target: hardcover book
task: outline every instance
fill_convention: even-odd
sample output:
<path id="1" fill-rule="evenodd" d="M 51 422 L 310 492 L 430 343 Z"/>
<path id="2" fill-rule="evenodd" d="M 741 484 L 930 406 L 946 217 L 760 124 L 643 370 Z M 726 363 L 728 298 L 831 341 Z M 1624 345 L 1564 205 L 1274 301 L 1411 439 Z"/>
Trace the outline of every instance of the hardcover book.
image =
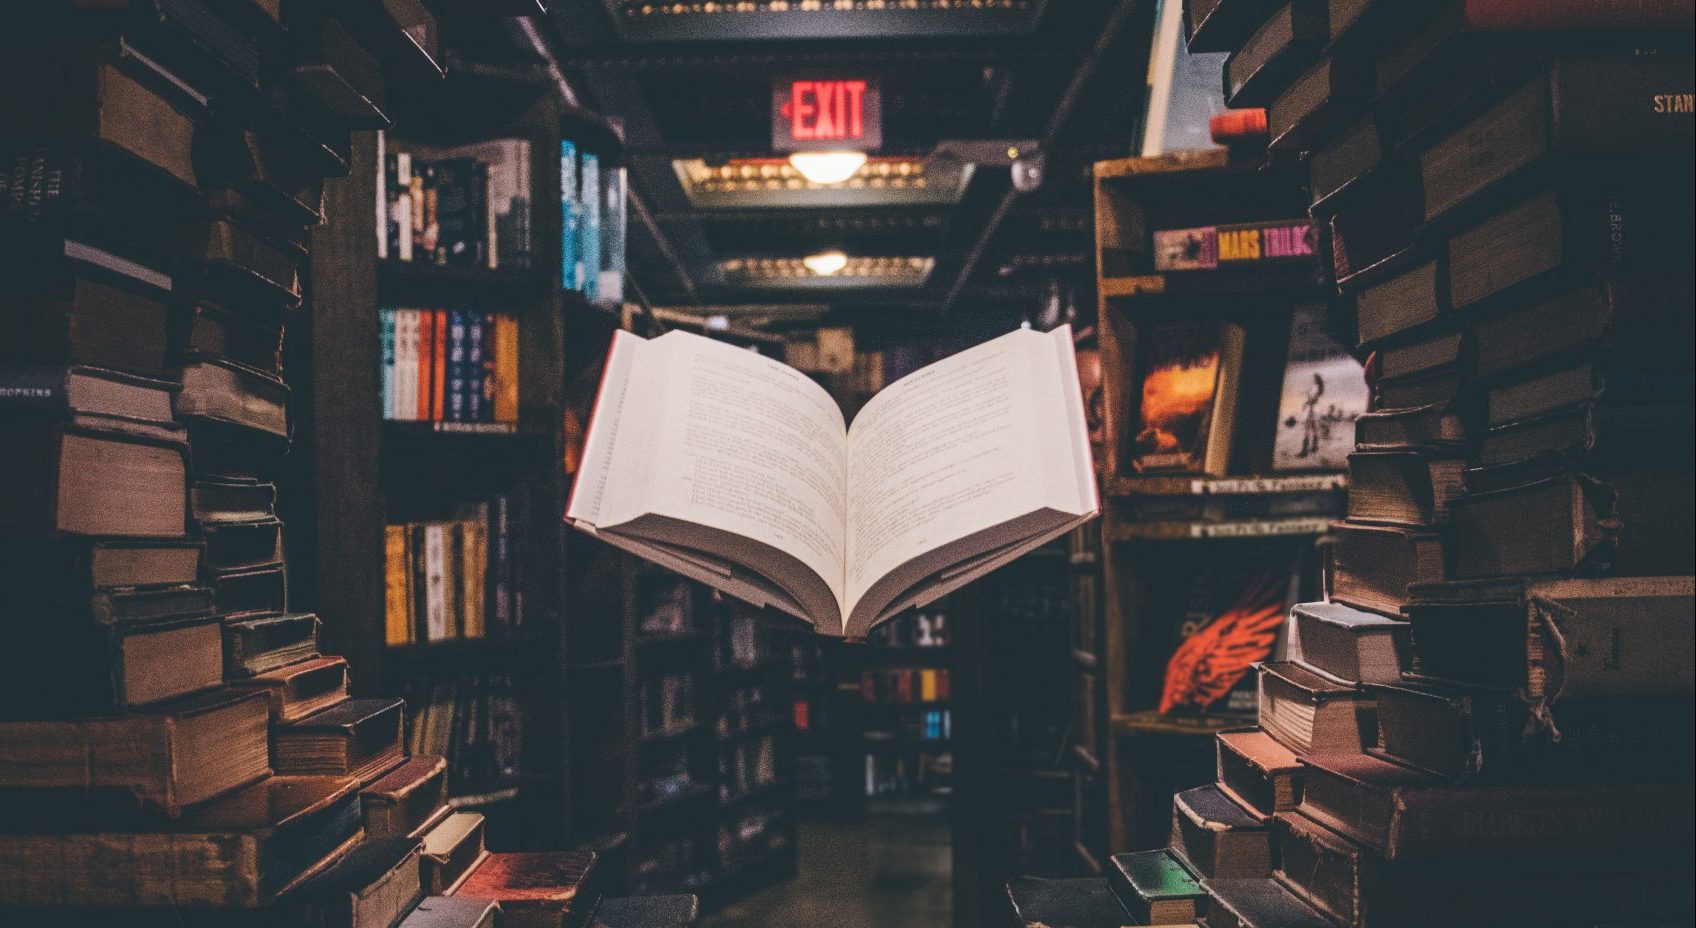
<path id="1" fill-rule="evenodd" d="M 1390 616 L 1399 616 L 1410 595 L 1410 586 L 1415 583 L 1439 581 L 1447 576 L 1444 538 L 1434 530 L 1400 526 L 1383 526 L 1339 521 L 1332 527 L 1337 536 L 1330 579 L 1330 597 L 1338 602 Z"/>
<path id="2" fill-rule="evenodd" d="M 60 818 L 57 832 L 0 834 L 0 905 L 105 906 L 158 910 L 179 918 L 192 909 L 252 909 L 267 905 L 338 859 L 357 843 L 359 821 L 356 783 L 335 777 L 271 777 L 195 809 L 176 821 L 170 831 L 148 830 L 132 832 L 112 828 L 111 822 L 92 820 L 77 832 L 66 832 Z M 56 862 L 51 869 L 40 866 L 43 859 Z"/>
<path id="3" fill-rule="evenodd" d="M 1092 518 L 1099 508 L 1069 329 L 1045 334 L 1020 330 L 955 355 L 892 384 L 865 406 L 848 429 L 835 402 L 816 382 L 787 366 L 723 343 L 677 331 L 648 342 L 622 332 L 615 335 L 567 519 L 583 531 L 756 605 L 768 605 L 810 622 L 823 634 L 862 637 L 879 622 L 942 595 Z"/>
<path id="4" fill-rule="evenodd" d="M 268 696 L 273 724 L 288 724 L 341 702 L 348 698 L 348 670 L 346 661 L 340 657 L 317 657 L 257 676 L 230 679 L 231 688 L 264 690 Z"/>
<path id="5" fill-rule="evenodd" d="M 478 900 L 445 896 L 428 896 L 401 922 L 398 928 L 495 928 L 499 907 L 493 900 Z"/>
<path id="6" fill-rule="evenodd" d="M 1276 813 L 1294 808 L 1301 797 L 1302 767 L 1299 757 L 1258 728 L 1219 733 L 1215 738 L 1217 787 L 1250 813 L 1265 821 Z"/>
<path id="7" fill-rule="evenodd" d="M 343 859 L 301 885 L 291 893 L 288 904 L 293 924 L 305 928 L 392 928 L 423 899 L 425 890 L 421 883 L 420 847 L 417 841 L 403 837 L 365 840 Z"/>
<path id="8" fill-rule="evenodd" d="M 1278 409 L 1278 421 L 1271 468 L 1275 471 L 1312 470 L 1339 470 L 1347 466 L 1356 420 L 1367 412 L 1369 396 L 1362 365 L 1324 331 L 1322 308 L 1299 307 L 1292 316 L 1289 345 Z"/>
<path id="9" fill-rule="evenodd" d="M 1254 267 L 1265 263 L 1289 260 L 1311 260 L 1314 255 L 1315 229 L 1306 219 L 1153 231 L 1154 270 L 1161 272 L 1212 270 L 1235 267 Z"/>
<path id="10" fill-rule="evenodd" d="M 144 713 L 70 721 L 0 722 L 0 788 L 33 790 L 43 797 L 59 794 L 123 796 L 140 806 L 177 818 L 188 807 L 236 789 L 271 773 L 265 737 L 268 713 L 264 694 L 219 690 L 156 706 Z"/>
<path id="11" fill-rule="evenodd" d="M 596 901 L 590 889 L 598 859 L 592 851 L 504 853 L 491 854 L 465 879 L 455 894 L 458 898 L 492 900 L 499 903 L 503 928 L 576 928 L 588 919 Z"/>
<path id="12" fill-rule="evenodd" d="M 1320 676 L 1292 662 L 1271 662 L 1260 665 L 1258 677 L 1260 728 L 1291 750 L 1303 756 L 1332 752 L 1359 752 L 1363 745 L 1372 743 L 1375 721 L 1372 698 L 1361 692 L 1357 685 L 1339 683 Z"/>
<path id="13" fill-rule="evenodd" d="M 1173 825 L 1171 847 L 1177 857 L 1184 862 L 1202 879 L 1258 878 L 1270 875 L 1273 862 L 1273 853 L 1266 824 L 1246 811 L 1212 784 L 1179 792 L 1173 799 Z"/>
<path id="14" fill-rule="evenodd" d="M 349 700 L 288 725 L 278 726 L 272 734 L 274 760 L 279 772 L 302 774 L 336 774 L 368 783 L 397 765 L 404 757 L 403 725 L 404 701 L 372 698 Z"/>
<path id="15" fill-rule="evenodd" d="M 1271 878 L 1261 879 L 1214 880 L 1207 883 L 1208 898 L 1207 915 L 1209 928 L 1330 928 L 1332 923 Z"/>
<path id="16" fill-rule="evenodd" d="M 1243 329 L 1231 324 L 1183 323 L 1156 327 L 1146 333 L 1138 347 L 1138 404 L 1128 425 L 1130 466 L 1135 473 L 1176 471 L 1224 475 L 1228 470 L 1244 338 Z"/>
<path id="17" fill-rule="evenodd" d="M 417 754 L 363 790 L 362 795 L 366 833 L 373 837 L 420 837 L 442 817 L 447 805 L 447 765 L 445 759 L 438 755 Z"/>
<path id="18" fill-rule="evenodd" d="M 1407 659 L 1409 633 L 1407 623 L 1351 608 L 1341 603 L 1314 602 L 1295 605 L 1291 613 L 1289 660 L 1340 681 L 1354 683 L 1398 683 Z"/>
<path id="19" fill-rule="evenodd" d="M 1199 880 L 1179 859 L 1166 849 L 1112 855 L 1108 872 L 1108 881 L 1129 913 L 1143 924 L 1160 925 L 1194 923 L 1198 908 L 1207 895 Z"/>

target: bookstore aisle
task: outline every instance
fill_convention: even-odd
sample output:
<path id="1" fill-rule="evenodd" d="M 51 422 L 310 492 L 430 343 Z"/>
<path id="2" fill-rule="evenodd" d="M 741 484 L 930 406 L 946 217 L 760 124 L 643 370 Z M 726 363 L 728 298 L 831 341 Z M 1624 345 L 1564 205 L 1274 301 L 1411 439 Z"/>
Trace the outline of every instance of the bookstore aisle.
<path id="1" fill-rule="evenodd" d="M 0 826 L 0 925 L 132 928 L 1656 928 L 1696 921 L 1696 425 L 1696 2 L 1664 0 L 36 0 L 6 5 L 0 39 Z"/>

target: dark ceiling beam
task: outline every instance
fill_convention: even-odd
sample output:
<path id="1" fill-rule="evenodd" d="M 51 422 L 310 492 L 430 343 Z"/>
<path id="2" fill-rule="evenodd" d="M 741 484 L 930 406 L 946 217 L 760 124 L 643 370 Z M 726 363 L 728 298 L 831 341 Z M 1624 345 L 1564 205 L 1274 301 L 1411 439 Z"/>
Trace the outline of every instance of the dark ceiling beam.
<path id="1" fill-rule="evenodd" d="M 615 70 L 628 73 L 694 70 L 817 68 L 868 66 L 878 68 L 881 73 L 925 70 L 937 64 L 962 63 L 988 67 L 1076 59 L 1077 49 L 1051 46 L 1032 40 L 1017 42 L 1003 40 L 962 45 L 957 39 L 946 44 L 885 42 L 863 48 L 819 47 L 773 50 L 768 42 L 761 47 L 742 50 L 706 53 L 693 49 L 642 46 L 618 45 L 572 53 L 573 65 L 588 70 Z"/>
<path id="2" fill-rule="evenodd" d="M 1078 68 L 1055 109 L 1043 134 L 1043 150 L 1065 130 L 1067 123 L 1089 85 L 1111 57 L 1121 32 L 1139 17 L 1148 18 L 1150 0 L 1119 0 L 1093 48 Z M 944 311 L 950 311 L 966 287 L 1001 224 L 1021 194 L 1010 186 L 970 250 L 944 300 Z"/>

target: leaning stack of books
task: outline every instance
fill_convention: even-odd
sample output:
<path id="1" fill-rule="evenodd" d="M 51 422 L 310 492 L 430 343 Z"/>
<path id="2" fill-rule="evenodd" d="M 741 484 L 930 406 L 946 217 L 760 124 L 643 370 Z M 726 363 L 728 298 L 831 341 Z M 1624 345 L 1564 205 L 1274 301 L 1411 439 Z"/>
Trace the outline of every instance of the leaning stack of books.
<path id="1" fill-rule="evenodd" d="M 1230 50 L 1225 89 L 1232 106 L 1268 105 L 1272 152 L 1305 153 L 1317 221 L 1328 222 L 1339 292 L 1353 300 L 1373 388 L 1372 411 L 1358 421 L 1347 521 L 1340 523 L 1329 600 L 1294 607 L 1288 660 L 1260 665 L 1258 728 L 1218 735 L 1217 782 L 1176 796 L 1171 847 L 1113 859 L 1122 903 L 1157 924 L 1403 926 L 1686 921 L 1696 904 L 1684 874 L 1692 865 L 1692 716 L 1691 353 L 1691 4 L 1450 2 L 1445 4 L 1192 2 L 1192 49 Z"/>

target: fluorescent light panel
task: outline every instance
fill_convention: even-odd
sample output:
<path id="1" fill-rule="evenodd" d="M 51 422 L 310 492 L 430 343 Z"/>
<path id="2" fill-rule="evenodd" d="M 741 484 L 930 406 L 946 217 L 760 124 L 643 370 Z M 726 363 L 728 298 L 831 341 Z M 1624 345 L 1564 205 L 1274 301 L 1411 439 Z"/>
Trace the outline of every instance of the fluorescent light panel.
<path id="1" fill-rule="evenodd" d="M 949 161 L 928 162 L 923 159 L 873 156 L 843 183 L 825 185 L 810 182 L 784 157 L 736 159 L 720 165 L 710 165 L 702 159 L 674 159 L 673 168 L 692 205 L 702 208 L 754 208 L 887 206 L 958 203 L 972 175 L 973 166 Z"/>
<path id="2" fill-rule="evenodd" d="M 740 286 L 790 288 L 893 287 L 922 285 L 934 268 L 935 258 L 928 257 L 848 256 L 839 270 L 829 274 L 818 274 L 807 265 L 810 257 L 753 257 L 724 259 L 719 266 L 727 281 Z"/>

